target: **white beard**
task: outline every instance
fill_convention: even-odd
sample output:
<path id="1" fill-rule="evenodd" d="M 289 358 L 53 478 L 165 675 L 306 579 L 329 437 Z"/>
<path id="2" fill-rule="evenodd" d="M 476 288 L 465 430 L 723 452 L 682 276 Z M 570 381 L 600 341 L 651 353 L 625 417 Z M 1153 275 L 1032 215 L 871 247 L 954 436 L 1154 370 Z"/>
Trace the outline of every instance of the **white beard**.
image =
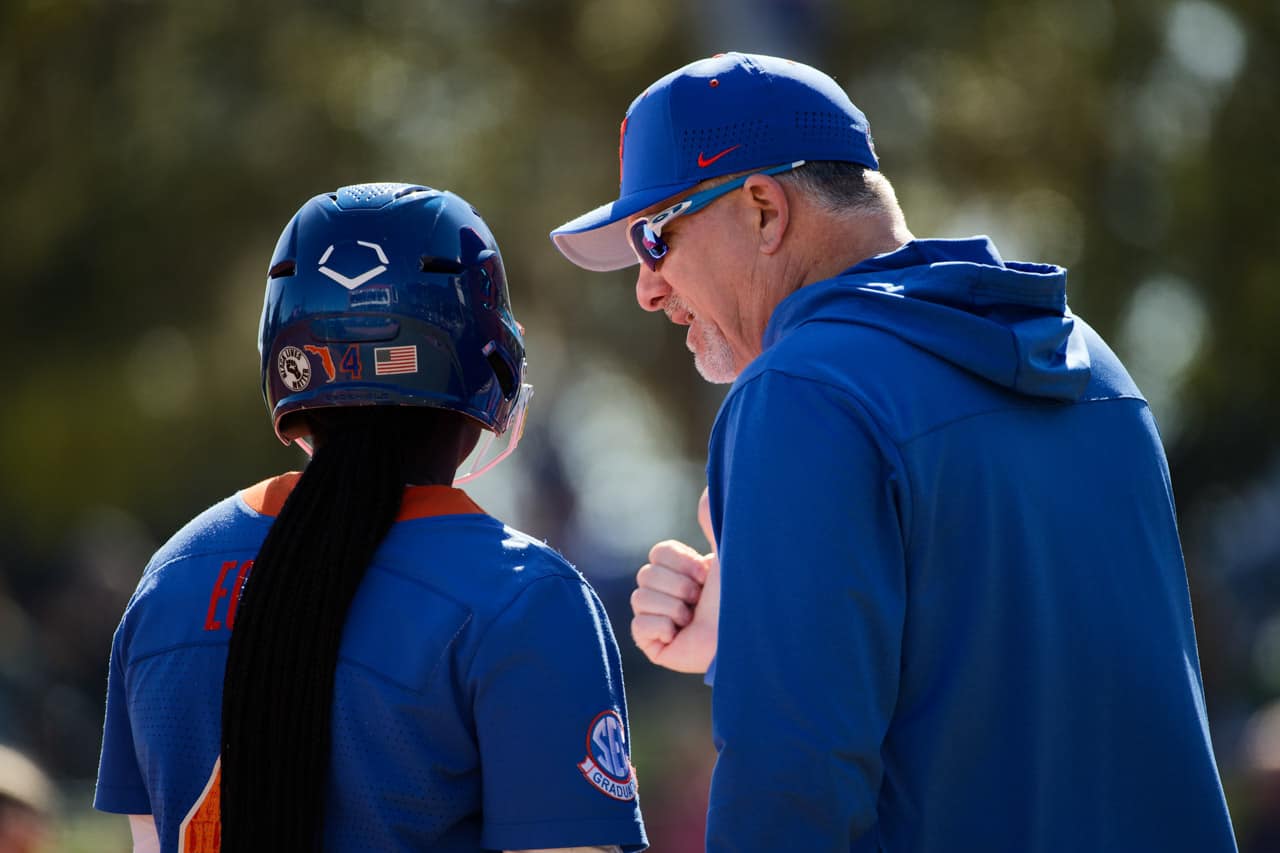
<path id="1" fill-rule="evenodd" d="M 695 355 L 695 368 L 706 381 L 716 384 L 730 384 L 737 378 L 738 372 L 730 346 L 723 334 L 712 325 L 696 321 L 697 325 L 693 328 L 698 344 L 696 348 L 690 347 Z"/>
<path id="2" fill-rule="evenodd" d="M 729 384 L 736 379 L 738 372 L 730 345 L 721 331 L 714 325 L 695 319 L 690 326 L 687 346 L 695 356 L 695 368 L 706 381 L 716 384 Z M 693 316 L 686 306 L 678 297 L 671 296 L 664 308 L 670 318 Z"/>

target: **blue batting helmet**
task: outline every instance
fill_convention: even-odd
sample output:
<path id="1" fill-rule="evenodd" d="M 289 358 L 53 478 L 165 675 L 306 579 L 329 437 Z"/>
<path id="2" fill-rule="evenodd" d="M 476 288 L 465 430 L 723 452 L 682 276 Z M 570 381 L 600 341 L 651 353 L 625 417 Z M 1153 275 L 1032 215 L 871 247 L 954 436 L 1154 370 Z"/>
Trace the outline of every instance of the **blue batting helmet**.
<path id="1" fill-rule="evenodd" d="M 277 436 L 285 443 L 308 434 L 305 418 L 290 417 L 317 408 L 369 405 L 431 406 L 461 412 L 499 435 L 507 429 L 522 389 L 525 350 L 521 331 L 512 314 L 502 261 L 493 235 L 475 209 L 458 195 L 413 184 L 380 183 L 349 186 L 312 198 L 296 213 L 281 235 L 271 261 L 259 334 L 262 388 Z"/>

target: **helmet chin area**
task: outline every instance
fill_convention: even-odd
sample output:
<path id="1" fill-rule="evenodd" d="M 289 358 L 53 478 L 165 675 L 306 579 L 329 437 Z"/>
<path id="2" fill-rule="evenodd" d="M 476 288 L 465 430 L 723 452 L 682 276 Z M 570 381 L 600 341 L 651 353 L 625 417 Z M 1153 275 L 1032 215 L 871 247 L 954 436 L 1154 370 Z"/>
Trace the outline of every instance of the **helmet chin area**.
<path id="1" fill-rule="evenodd" d="M 515 451 L 523 434 L 528 404 L 533 392 L 532 384 L 522 384 L 512 407 L 506 430 L 500 434 L 486 430 L 482 435 L 475 448 L 459 465 L 453 483 L 457 486 L 467 483 L 491 470 Z"/>

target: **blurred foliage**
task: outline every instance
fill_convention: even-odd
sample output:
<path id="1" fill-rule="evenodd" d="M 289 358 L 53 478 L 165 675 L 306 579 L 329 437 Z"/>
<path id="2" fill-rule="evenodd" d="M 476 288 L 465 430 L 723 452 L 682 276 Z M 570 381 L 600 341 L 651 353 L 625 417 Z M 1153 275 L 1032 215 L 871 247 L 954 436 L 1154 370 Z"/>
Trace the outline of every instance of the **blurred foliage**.
<path id="1" fill-rule="evenodd" d="M 625 648 L 627 572 L 644 561 L 642 517 L 687 519 L 666 533 L 696 540 L 692 513 L 708 428 L 722 392 L 698 380 L 676 329 L 633 308 L 630 274 L 591 275 L 569 265 L 551 248 L 546 231 L 616 192 L 617 126 L 628 103 L 653 79 L 699 56 L 727 48 L 789 54 L 831 72 L 870 116 L 885 174 L 895 183 L 913 231 L 924 237 L 990 232 L 1006 255 L 1070 265 L 1072 305 L 1118 348 L 1151 398 L 1167 441 L 1181 511 L 1211 714 L 1238 821 L 1258 810 L 1236 742 L 1248 713 L 1280 689 L 1280 381 L 1280 254 L 1280 168 L 1280 8 L 1274 2 L 994 0 L 981 6 L 906 2 L 530 0 L 209 3 L 126 0 L 9 0 L 0 6 L 0 293 L 10 306 L 0 356 L 14 367 L 0 418 L 0 739 L 26 745 L 63 780 L 93 777 L 110 635 L 148 553 L 199 508 L 299 461 L 272 438 L 257 385 L 256 326 L 266 265 L 280 228 L 309 195 L 363 180 L 412 180 L 456 190 L 480 208 L 502 243 L 517 312 L 530 331 L 537 429 L 520 462 L 487 487 L 494 503 L 599 579 Z M 658 850 L 692 849 L 709 758 L 705 689 L 695 680 L 656 672 L 627 650 L 637 757 Z M 593 521 L 611 503 L 626 509 L 614 530 Z"/>

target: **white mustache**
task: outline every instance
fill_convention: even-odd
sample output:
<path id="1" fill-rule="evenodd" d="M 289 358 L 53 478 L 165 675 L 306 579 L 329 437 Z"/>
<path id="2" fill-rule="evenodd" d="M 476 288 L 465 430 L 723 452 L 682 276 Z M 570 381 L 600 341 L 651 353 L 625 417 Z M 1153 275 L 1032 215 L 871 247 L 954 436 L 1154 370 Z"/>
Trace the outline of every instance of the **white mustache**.
<path id="1" fill-rule="evenodd" d="M 678 316 L 683 316 L 685 320 L 686 325 L 692 322 L 695 316 L 681 300 L 677 297 L 671 295 L 668 299 L 664 307 L 664 312 L 672 323 L 682 324 L 674 318 Z"/>

